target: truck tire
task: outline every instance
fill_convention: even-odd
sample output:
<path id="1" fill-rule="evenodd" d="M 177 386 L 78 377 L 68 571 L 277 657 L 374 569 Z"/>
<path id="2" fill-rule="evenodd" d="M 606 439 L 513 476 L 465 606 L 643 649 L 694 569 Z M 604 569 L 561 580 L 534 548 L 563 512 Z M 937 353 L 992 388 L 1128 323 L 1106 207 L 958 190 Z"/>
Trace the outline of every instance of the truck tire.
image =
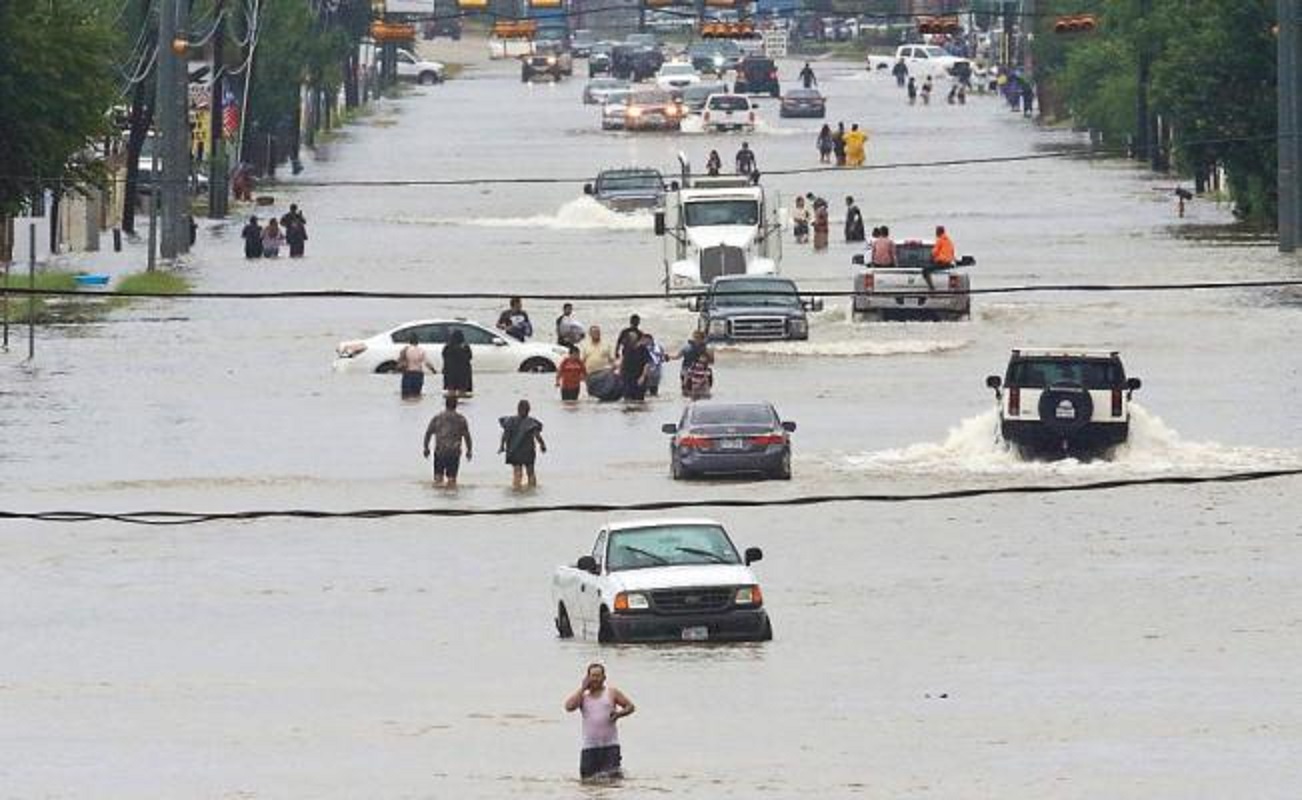
<path id="1" fill-rule="evenodd" d="M 556 367 L 550 360 L 540 357 L 531 357 L 522 364 L 519 371 L 527 373 L 550 373 L 555 371 Z"/>
<path id="2" fill-rule="evenodd" d="M 600 612 L 598 635 L 598 642 L 602 644 L 610 644 L 618 642 L 613 629 L 608 620 L 609 613 L 603 605 Z"/>
<path id="3" fill-rule="evenodd" d="M 568 616 L 567 610 L 562 602 L 558 606 L 557 616 L 555 621 L 557 632 L 560 638 L 565 639 L 573 638 L 573 632 L 571 623 Z"/>
<path id="4" fill-rule="evenodd" d="M 1059 435 L 1070 435 L 1085 427 L 1091 421 L 1093 410 L 1093 401 L 1088 392 L 1082 388 L 1073 386 L 1055 386 L 1045 390 L 1041 395 L 1038 405 L 1039 420 L 1042 425 Z M 1056 412 L 1063 403 L 1069 405 L 1073 411 L 1072 417 L 1059 417 Z"/>

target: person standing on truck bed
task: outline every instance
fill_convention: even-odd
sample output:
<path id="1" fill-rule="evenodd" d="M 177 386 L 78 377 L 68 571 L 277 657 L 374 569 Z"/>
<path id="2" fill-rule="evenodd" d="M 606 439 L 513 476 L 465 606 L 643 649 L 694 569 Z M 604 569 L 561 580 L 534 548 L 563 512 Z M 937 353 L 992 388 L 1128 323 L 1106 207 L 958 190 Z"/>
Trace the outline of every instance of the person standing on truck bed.
<path id="1" fill-rule="evenodd" d="M 876 267 L 894 267 L 896 263 L 896 247 L 887 226 L 881 226 L 875 230 L 870 250 L 870 265 Z"/>

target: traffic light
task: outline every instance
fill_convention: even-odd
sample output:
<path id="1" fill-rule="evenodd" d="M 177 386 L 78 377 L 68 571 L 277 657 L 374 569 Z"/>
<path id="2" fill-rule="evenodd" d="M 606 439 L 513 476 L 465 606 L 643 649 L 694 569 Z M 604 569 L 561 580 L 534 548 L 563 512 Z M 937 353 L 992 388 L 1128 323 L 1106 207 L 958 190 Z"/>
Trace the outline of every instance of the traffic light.
<path id="1" fill-rule="evenodd" d="M 920 17 L 918 23 L 919 34 L 928 35 L 933 35 L 937 34 L 948 35 L 958 34 L 962 32 L 962 26 L 956 16 L 942 16 L 938 17 Z"/>
<path id="2" fill-rule="evenodd" d="M 1066 35 L 1093 32 L 1097 26 L 1097 20 L 1093 14 L 1058 17 L 1055 21 L 1054 30 L 1056 34 Z"/>

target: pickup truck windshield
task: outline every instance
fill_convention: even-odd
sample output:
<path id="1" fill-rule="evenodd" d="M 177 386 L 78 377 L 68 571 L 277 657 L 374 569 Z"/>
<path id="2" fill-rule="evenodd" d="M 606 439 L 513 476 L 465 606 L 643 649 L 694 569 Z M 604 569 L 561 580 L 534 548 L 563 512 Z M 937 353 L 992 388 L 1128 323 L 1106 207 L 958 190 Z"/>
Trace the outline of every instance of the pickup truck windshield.
<path id="1" fill-rule="evenodd" d="M 759 221 L 758 201 L 753 200 L 711 200 L 685 203 L 685 222 L 688 227 L 729 225 L 732 226 L 756 226 Z"/>
<path id="2" fill-rule="evenodd" d="M 598 185 L 598 192 L 617 191 L 636 191 L 643 190 L 653 192 L 660 192 L 663 186 L 662 178 L 658 172 L 649 171 L 645 172 L 635 172 L 606 173 L 599 176 Z"/>
<path id="3" fill-rule="evenodd" d="M 1067 360 L 1047 358 L 1030 358 L 1014 361 L 1009 367 L 1007 384 L 1011 387 L 1041 388 L 1064 383 L 1075 384 L 1089 390 L 1103 390 L 1123 387 L 1125 383 L 1124 370 L 1119 362 L 1103 359 L 1081 360 Z"/>
<path id="4" fill-rule="evenodd" d="M 702 564 L 740 564 L 741 560 L 731 542 L 720 527 L 706 525 L 669 525 L 646 528 L 631 529 L 613 532 L 610 537 L 607 556 L 607 567 L 611 572 L 662 566 Z"/>
<path id="5" fill-rule="evenodd" d="M 711 296 L 713 305 L 721 307 L 738 307 L 767 306 L 792 308 L 800 305 L 799 295 L 794 284 L 785 281 L 765 280 L 729 280 L 715 285 Z"/>

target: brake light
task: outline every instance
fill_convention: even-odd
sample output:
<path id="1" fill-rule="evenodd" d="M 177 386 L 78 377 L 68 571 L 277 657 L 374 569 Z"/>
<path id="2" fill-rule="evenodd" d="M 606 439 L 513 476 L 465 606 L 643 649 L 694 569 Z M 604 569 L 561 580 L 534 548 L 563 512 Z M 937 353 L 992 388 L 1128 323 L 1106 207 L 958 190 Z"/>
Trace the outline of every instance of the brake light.
<path id="1" fill-rule="evenodd" d="M 1113 417 L 1118 417 L 1122 416 L 1123 403 L 1122 390 L 1118 388 L 1114 388 L 1111 392 L 1111 412 Z"/>
<path id="2" fill-rule="evenodd" d="M 688 435 L 680 438 L 678 442 L 679 446 L 688 449 L 695 449 L 708 448 L 710 443 L 709 438 L 692 435 Z"/>
<path id="3" fill-rule="evenodd" d="M 875 284 L 874 275 L 870 273 L 865 273 L 863 276 L 863 291 L 868 292 L 872 292 Z"/>
<path id="4" fill-rule="evenodd" d="M 1009 416 L 1020 416 L 1020 389 L 1016 387 L 1012 387 L 1007 390 L 1008 396 L 1008 412 Z"/>
<path id="5" fill-rule="evenodd" d="M 777 433 L 771 433 L 757 436 L 750 437 L 751 444 L 764 446 L 773 445 L 779 445 L 785 443 L 785 435 Z"/>

